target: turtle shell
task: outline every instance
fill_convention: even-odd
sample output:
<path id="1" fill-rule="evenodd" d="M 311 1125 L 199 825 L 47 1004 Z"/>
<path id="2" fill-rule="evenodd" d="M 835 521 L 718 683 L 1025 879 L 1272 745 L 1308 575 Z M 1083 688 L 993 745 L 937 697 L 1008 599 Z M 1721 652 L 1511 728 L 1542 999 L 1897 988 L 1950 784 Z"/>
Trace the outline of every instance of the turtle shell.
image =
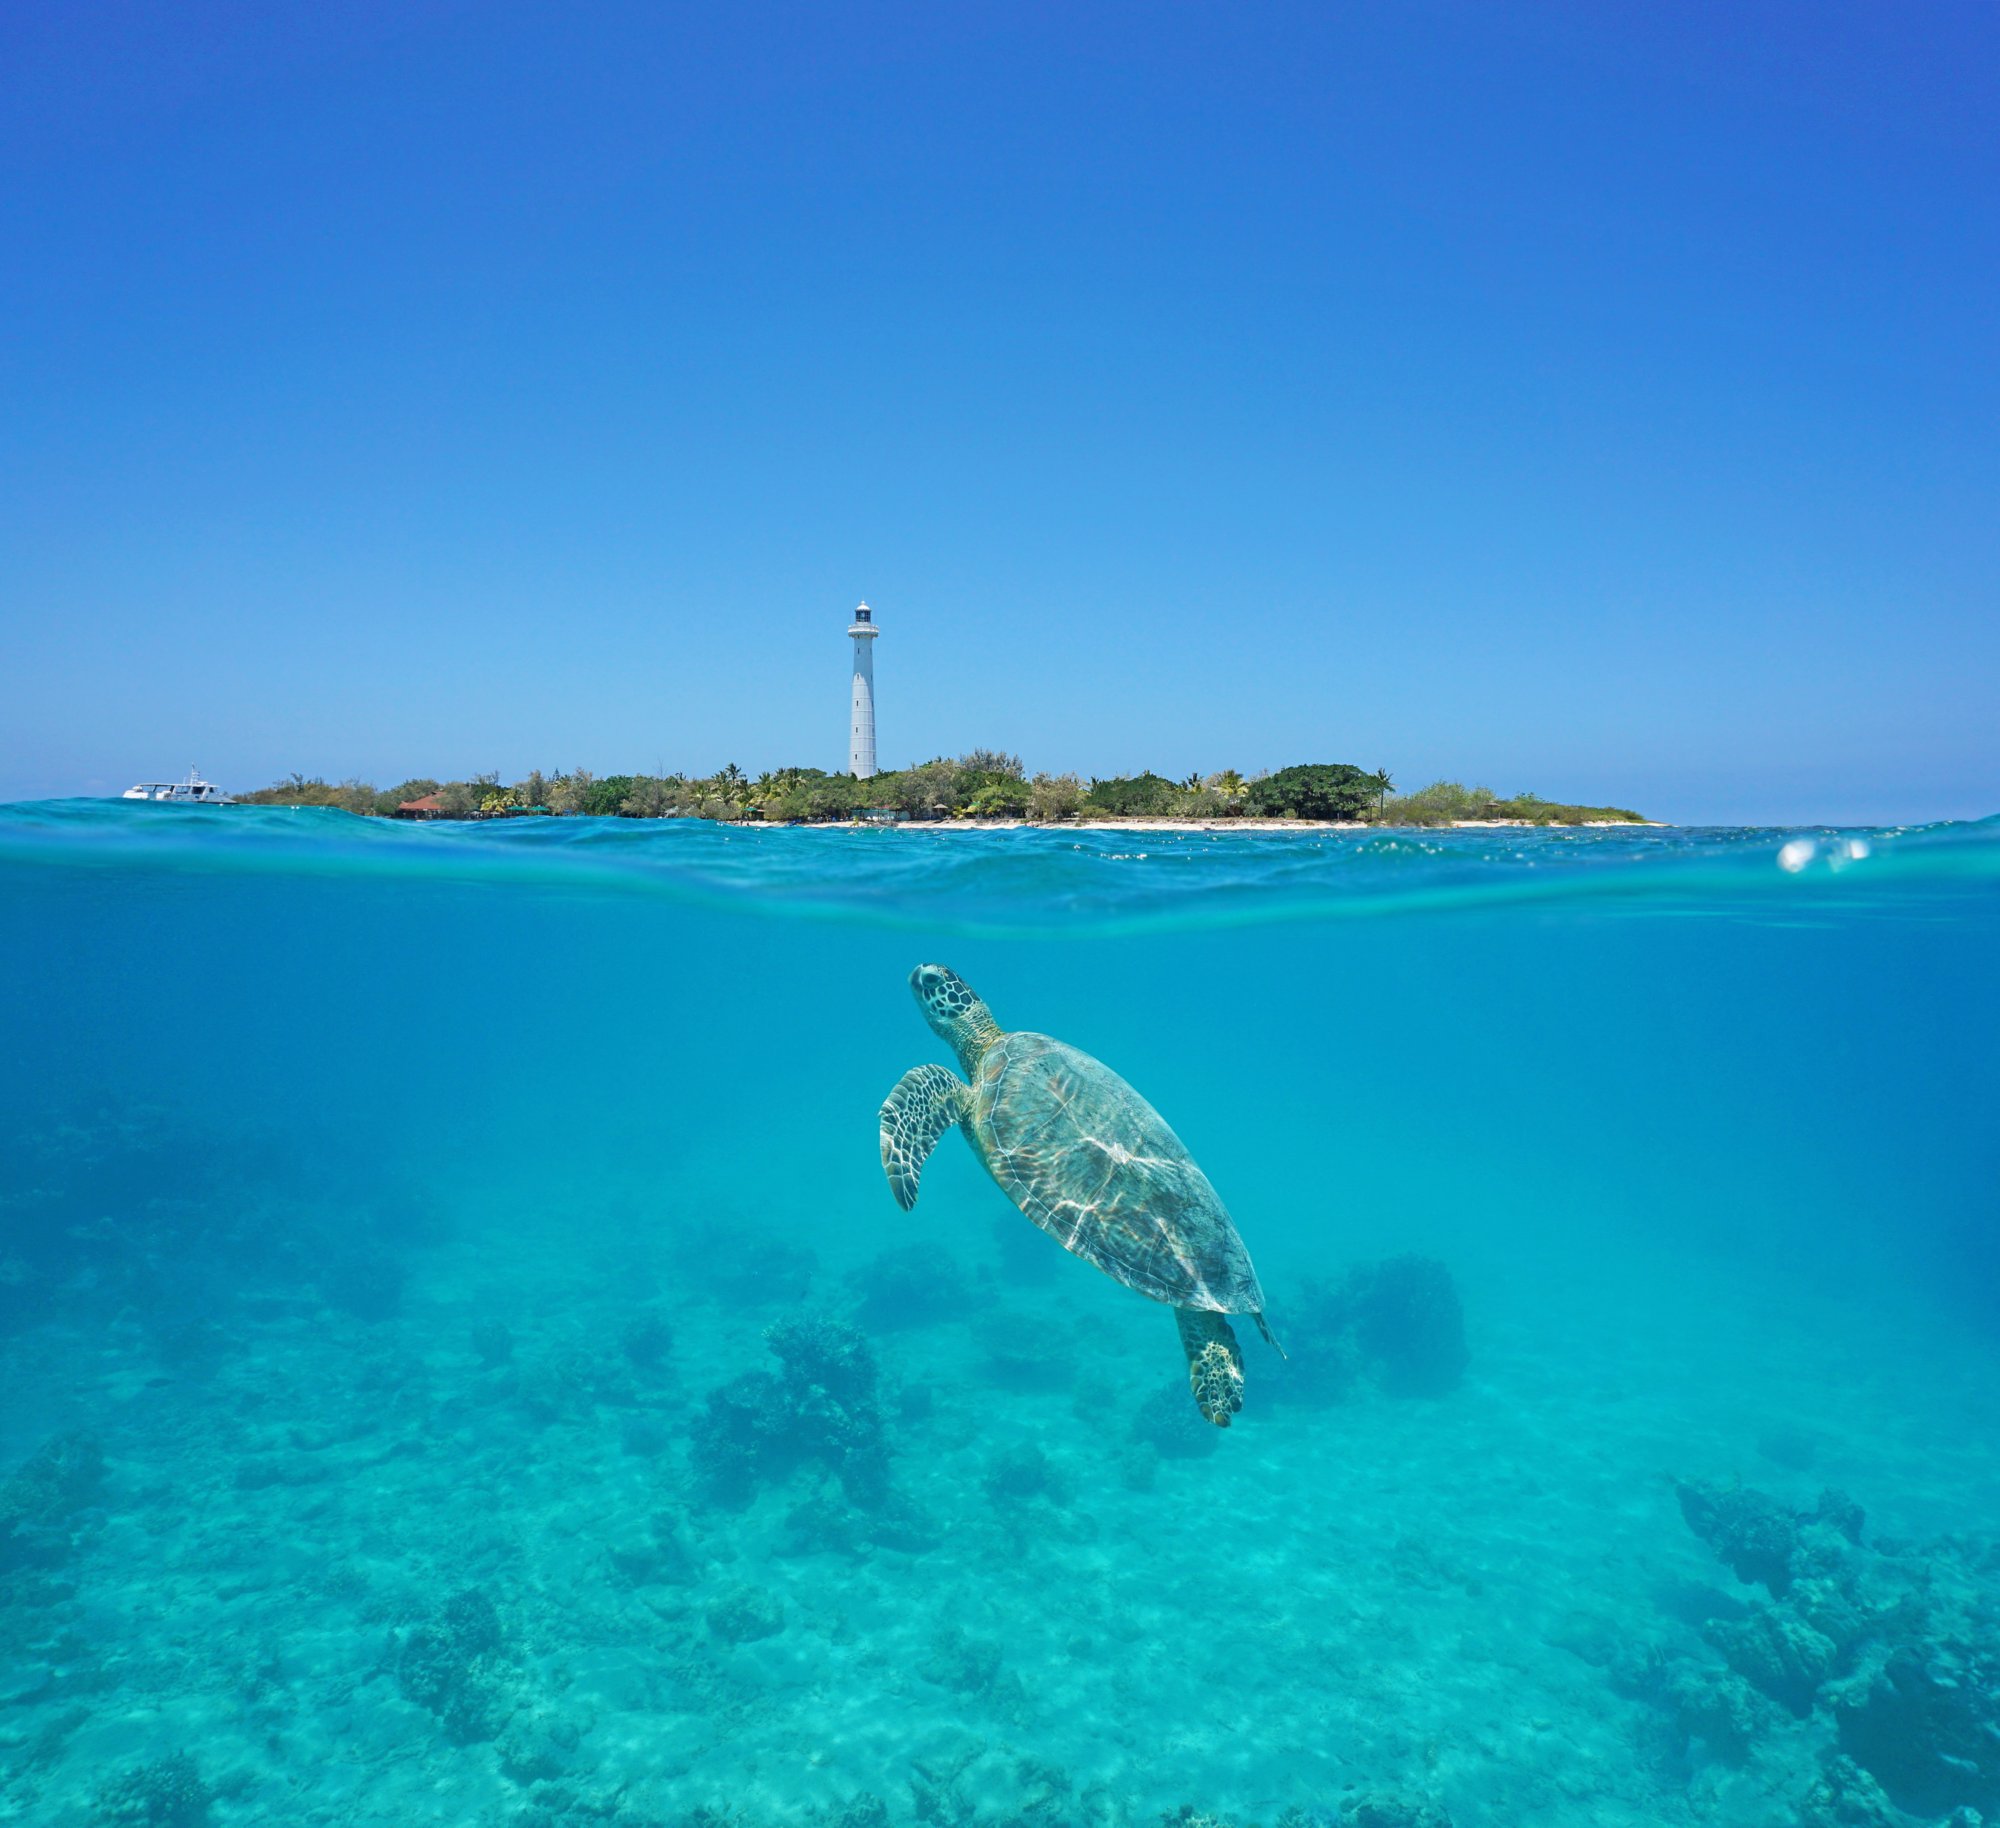
<path id="1" fill-rule="evenodd" d="M 1130 1085 L 1092 1056 L 1047 1036 L 1024 1031 L 1003 1036 L 986 1051 L 974 1081 L 971 1131 L 992 1176 L 1027 1217 L 1069 1250 L 1142 1295 L 1160 1302 L 1228 1313 L 1260 1313 L 1265 1305 L 1250 1258 L 1222 1201 L 1172 1129 Z"/>

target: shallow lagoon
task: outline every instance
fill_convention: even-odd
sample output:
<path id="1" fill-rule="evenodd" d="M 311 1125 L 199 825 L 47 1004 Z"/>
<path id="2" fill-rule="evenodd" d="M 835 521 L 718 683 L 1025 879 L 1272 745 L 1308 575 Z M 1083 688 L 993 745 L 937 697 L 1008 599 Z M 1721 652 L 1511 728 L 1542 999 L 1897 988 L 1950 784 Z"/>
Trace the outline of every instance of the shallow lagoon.
<path id="1" fill-rule="evenodd" d="M 0 1819 L 46 1822 L 1118 1824 L 1190 1812 L 1226 1823 L 1600 1823 L 1939 1820 L 2000 1790 L 1980 1737 L 2000 1716 L 2000 1245 L 1995 1237 L 2000 828 L 1843 833 L 1737 832 L 1338 834 L 752 831 L 592 820 L 406 830 L 325 814 L 65 805 L 0 816 L 0 967 L 8 1016 L 0 1191 Z M 1106 1059 L 1165 1113 L 1224 1194 L 1256 1258 L 1290 1366 L 1246 1334 L 1247 1409 L 1226 1435 L 1194 1419 L 1171 1320 L 1043 1240 L 948 1136 L 905 1216 L 875 1162 L 875 1108 L 905 1067 L 944 1056 L 905 987 L 920 959 L 953 964 L 1011 1025 L 1047 1030 Z M 1434 1313 L 1354 1318 L 1380 1264 L 1415 1255 L 1442 1269 L 1466 1345 L 1459 1376 Z M 1908 1701 L 1893 1674 L 1911 1654 L 1953 1684 Z"/>

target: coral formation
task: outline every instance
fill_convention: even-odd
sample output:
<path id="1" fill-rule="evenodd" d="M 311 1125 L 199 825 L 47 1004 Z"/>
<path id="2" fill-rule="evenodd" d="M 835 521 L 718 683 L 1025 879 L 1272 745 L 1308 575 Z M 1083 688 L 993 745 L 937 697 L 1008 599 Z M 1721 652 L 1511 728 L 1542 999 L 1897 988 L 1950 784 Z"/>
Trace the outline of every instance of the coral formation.
<path id="1" fill-rule="evenodd" d="M 1825 1759 L 1820 1776 L 1801 1801 L 1798 1818 L 1801 1828 L 1904 1828 L 1904 1821 L 1873 1777 L 1849 1758 L 1836 1754 Z"/>
<path id="2" fill-rule="evenodd" d="M 1422 1256 L 1408 1255 L 1352 1269 L 1341 1287 L 1342 1302 L 1362 1360 L 1390 1395 L 1441 1396 L 1458 1387 L 1469 1361 L 1462 1308 L 1450 1275 L 1443 1263 Z"/>
<path id="3" fill-rule="evenodd" d="M 1899 1641 L 1876 1666 L 1833 1697 L 1838 1740 L 1843 1752 L 1878 1779 L 1887 1793 L 1903 1807 L 1921 1813 L 1968 1807 L 1987 1812 L 2000 1808 L 2000 1643 L 1989 1637 L 1977 1644 L 1949 1634 Z"/>
<path id="4" fill-rule="evenodd" d="M 977 1294 L 954 1260 L 922 1246 L 908 1246 L 883 1252 L 847 1277 L 856 1297 L 856 1316 L 870 1331 L 933 1325 L 963 1318 L 977 1306 Z"/>
<path id="5" fill-rule="evenodd" d="M 466 1589 L 446 1601 L 405 1639 L 396 1661 L 397 1674 L 402 1693 L 437 1716 L 452 1739 L 465 1742 L 492 1738 L 501 1726 L 504 1711 L 496 1667 L 504 1638 L 493 1601 L 478 1589 Z"/>
<path id="6" fill-rule="evenodd" d="M 1067 1474 L 1038 1447 L 1032 1444 L 1023 1444 L 997 1452 L 982 1475 L 980 1485 L 987 1502 L 998 1509 L 1022 1506 L 1042 1501 L 1063 1505 L 1072 1497 L 1073 1485 Z"/>
<path id="7" fill-rule="evenodd" d="M 0 1488 L 0 1574 L 17 1567 L 55 1565 L 71 1553 L 76 1516 L 89 1505 L 103 1479 L 103 1452 L 92 1437 L 69 1433 L 49 1439 Z"/>
<path id="8" fill-rule="evenodd" d="M 579 1765 L 577 1755 L 583 1736 L 578 1722 L 561 1715 L 536 1712 L 515 1717 L 496 1741 L 495 1752 L 501 1769 L 517 1784 L 528 1786 L 543 1784 L 571 1775 Z"/>
<path id="9" fill-rule="evenodd" d="M 1709 1621 L 1702 1632 L 1736 1674 L 1798 1718 L 1808 1718 L 1820 1687 L 1840 1670 L 1842 1647 L 1791 1609 L 1759 1603 L 1745 1619 Z"/>
<path id="10" fill-rule="evenodd" d="M 1863 1512 L 1841 1492 L 1825 1491 L 1810 1509 L 1792 1508 L 1758 1490 L 1679 1481 L 1676 1492 L 1687 1524 L 1743 1581 L 1762 1585 L 1769 1595 L 1730 1617 L 1709 1617 L 1700 1633 L 1738 1678 L 1800 1720 L 1829 1724 L 1839 1749 L 1799 1808 L 1812 1824 L 1892 1823 L 1898 1810 L 1924 1815 L 2000 1809 L 2000 1602 L 2000 1556 L 1952 1538 L 1927 1546 L 1865 1544 Z M 1702 1676 L 1684 1662 L 1643 1685 L 1652 1698 L 1669 1707 Z M 1756 1727 L 1748 1716 L 1714 1738 L 1731 1743 Z"/>
<path id="11" fill-rule="evenodd" d="M 814 1315 L 779 1321 L 765 1331 L 765 1343 L 781 1365 L 779 1373 L 752 1371 L 709 1393 L 691 1433 L 690 1461 L 701 1487 L 712 1502 L 735 1509 L 748 1503 L 762 1483 L 780 1482 L 803 1465 L 818 1465 L 836 1476 L 853 1504 L 879 1505 L 887 1489 L 887 1453 L 876 1360 L 865 1338 L 854 1328 Z"/>
<path id="12" fill-rule="evenodd" d="M 674 1338 L 672 1327 L 665 1317 L 655 1310 L 634 1317 L 620 1332 L 620 1348 L 624 1356 L 635 1369 L 650 1376 L 662 1370 L 672 1353 Z"/>
<path id="13" fill-rule="evenodd" d="M 1164 1458 L 1183 1459 L 1201 1458 L 1217 1452 L 1224 1437 L 1189 1403 L 1186 1380 L 1178 1378 L 1150 1394 L 1138 1408 L 1132 1427 L 1133 1440 Z"/>
<path id="14" fill-rule="evenodd" d="M 209 1818 L 211 1792 L 188 1755 L 177 1753 L 130 1770 L 107 1784 L 97 1795 L 95 1819 L 100 1828 L 195 1828 Z"/>
<path id="15" fill-rule="evenodd" d="M 541 1425 L 578 1421 L 590 1415 L 601 1398 L 606 1395 L 607 1367 L 590 1353 L 573 1345 L 538 1354 L 522 1362 L 514 1378 L 514 1394 L 530 1418 Z"/>
<path id="16" fill-rule="evenodd" d="M 1291 1363 L 1272 1386 L 1276 1396 L 1323 1403 L 1339 1401 L 1359 1382 L 1369 1381 L 1391 1396 L 1440 1397 L 1457 1388 L 1470 1362 L 1462 1306 L 1447 1268 L 1433 1258 L 1408 1255 L 1353 1267 L 1337 1282 L 1308 1283 L 1289 1307 L 1284 1331 Z"/>
<path id="17" fill-rule="evenodd" d="M 1743 1582 L 1765 1585 L 1774 1596 L 1783 1596 L 1795 1578 L 1842 1564 L 1845 1545 L 1858 1544 L 1864 1527 L 1864 1514 L 1845 1494 L 1831 1489 L 1823 1491 L 1813 1511 L 1795 1511 L 1751 1488 L 1717 1486 L 1677 1480 L 1676 1491 L 1685 1522 Z"/>

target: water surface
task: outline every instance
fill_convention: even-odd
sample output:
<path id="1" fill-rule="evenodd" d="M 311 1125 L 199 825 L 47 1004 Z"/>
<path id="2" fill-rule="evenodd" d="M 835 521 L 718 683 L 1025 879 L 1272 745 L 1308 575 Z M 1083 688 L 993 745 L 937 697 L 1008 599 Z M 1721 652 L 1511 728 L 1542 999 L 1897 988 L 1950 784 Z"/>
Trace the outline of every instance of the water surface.
<path id="1" fill-rule="evenodd" d="M 1184 1809 L 1222 1821 L 1768 1823 L 1881 1798 L 1910 1823 L 2000 1802 L 1964 1698 L 1973 1753 L 1874 1746 L 1899 1651 L 1981 1674 L 2000 1605 L 1990 1534 L 2000 1490 L 1994 1032 L 2000 1021 L 2000 829 L 1305 833 L 798 831 L 584 820 L 405 828 L 327 812 L 61 803 L 0 811 L 0 1376 L 0 1821 L 1150 1824 Z M 1194 1419 L 1170 1317 L 1061 1253 L 947 1136 L 905 1215 L 876 1164 L 875 1108 L 907 1066 L 945 1058 L 905 987 L 924 959 L 954 965 L 1009 1026 L 1046 1030 L 1108 1061 L 1164 1112 L 1224 1194 L 1258 1263 L 1290 1365 L 1247 1339 L 1247 1408 L 1226 1435 Z M 1761 1675 L 1745 1633 L 1805 1625 L 1796 1584 L 1743 1578 L 1690 1525 L 1679 1481 L 1702 1493 L 1747 1487 L 1852 1607 L 1823 1670 Z M 1832 1486 L 1867 1513 L 1858 1543 L 1813 1509 Z"/>

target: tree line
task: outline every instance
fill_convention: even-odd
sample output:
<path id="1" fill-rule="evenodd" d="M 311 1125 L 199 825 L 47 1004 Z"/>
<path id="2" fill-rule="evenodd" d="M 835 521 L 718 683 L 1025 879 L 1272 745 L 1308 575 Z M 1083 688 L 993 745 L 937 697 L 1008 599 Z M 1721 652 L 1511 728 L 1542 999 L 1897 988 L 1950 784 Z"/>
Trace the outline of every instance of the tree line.
<path id="1" fill-rule="evenodd" d="M 992 819 L 1054 823 L 1100 819 L 1285 819 L 1438 826 L 1465 820 L 1522 820 L 1538 824 L 1642 820 L 1632 811 L 1544 800 L 1533 794 L 1498 796 L 1488 789 L 1443 781 L 1400 795 L 1387 770 L 1328 763 L 1300 764 L 1249 777 L 1232 769 L 1175 780 L 1154 773 L 1086 780 L 1073 773 L 1028 773 L 1017 755 L 976 748 L 957 758 L 941 757 L 865 780 L 812 768 L 784 767 L 751 777 L 733 763 L 709 776 L 596 775 L 583 767 L 503 784 L 496 772 L 453 782 L 414 777 L 384 791 L 354 779 L 335 784 L 301 775 L 236 798 L 247 803 L 332 807 L 365 816 L 393 816 L 405 804 L 435 796 L 435 814 L 454 819 L 548 815 L 813 823 L 889 814 L 913 820 Z"/>

